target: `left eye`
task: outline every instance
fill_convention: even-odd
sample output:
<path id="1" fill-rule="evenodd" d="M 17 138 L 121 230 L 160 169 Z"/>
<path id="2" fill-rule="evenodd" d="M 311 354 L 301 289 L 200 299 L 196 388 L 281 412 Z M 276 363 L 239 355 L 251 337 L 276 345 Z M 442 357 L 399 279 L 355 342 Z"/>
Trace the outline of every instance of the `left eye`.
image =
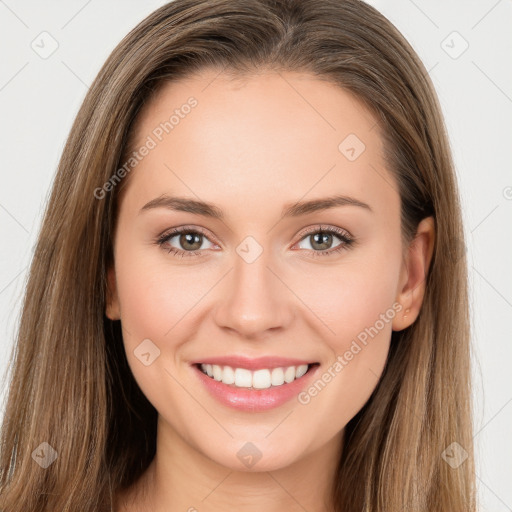
<path id="1" fill-rule="evenodd" d="M 311 233 L 302 238 L 300 242 L 306 241 L 309 243 L 309 247 L 300 247 L 303 248 L 313 250 L 327 250 L 333 248 L 333 237 L 341 240 L 341 236 L 333 232 L 328 230 L 324 231 L 317 230 L 311 234 Z M 334 246 L 335 248 L 345 241 L 347 240 L 342 240 L 341 242 Z"/>

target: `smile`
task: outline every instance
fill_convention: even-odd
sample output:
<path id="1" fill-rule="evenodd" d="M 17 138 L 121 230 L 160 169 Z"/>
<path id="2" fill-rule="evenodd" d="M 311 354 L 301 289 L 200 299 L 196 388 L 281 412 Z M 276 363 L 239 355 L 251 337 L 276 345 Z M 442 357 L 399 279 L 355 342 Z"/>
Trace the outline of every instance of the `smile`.
<path id="1" fill-rule="evenodd" d="M 261 369 L 254 371 L 244 368 L 234 368 L 230 366 L 223 366 L 208 364 L 200 364 L 199 366 L 202 372 L 217 381 L 237 388 L 264 389 L 281 386 L 290 383 L 306 374 L 310 366 L 306 364 L 297 366 L 280 367 L 271 369 Z"/>
<path id="2" fill-rule="evenodd" d="M 320 367 L 320 363 L 308 363 L 291 359 L 261 358 L 257 360 L 252 360 L 232 357 L 193 363 L 191 366 L 202 387 L 220 404 L 239 411 L 260 412 L 279 407 L 295 398 L 309 385 Z"/>

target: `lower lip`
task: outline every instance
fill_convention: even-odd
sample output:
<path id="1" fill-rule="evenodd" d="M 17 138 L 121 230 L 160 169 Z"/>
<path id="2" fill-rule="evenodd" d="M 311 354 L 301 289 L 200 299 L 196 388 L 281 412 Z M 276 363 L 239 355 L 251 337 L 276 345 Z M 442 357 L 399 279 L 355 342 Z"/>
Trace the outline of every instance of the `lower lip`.
<path id="1" fill-rule="evenodd" d="M 201 381 L 212 395 L 220 402 L 225 405 L 238 410 L 253 412 L 259 412 L 275 408 L 287 402 L 298 395 L 308 384 L 320 366 L 318 365 L 311 367 L 306 374 L 290 383 L 259 390 L 244 388 L 239 388 L 225 384 L 210 377 L 203 373 L 195 364 L 193 368 Z"/>

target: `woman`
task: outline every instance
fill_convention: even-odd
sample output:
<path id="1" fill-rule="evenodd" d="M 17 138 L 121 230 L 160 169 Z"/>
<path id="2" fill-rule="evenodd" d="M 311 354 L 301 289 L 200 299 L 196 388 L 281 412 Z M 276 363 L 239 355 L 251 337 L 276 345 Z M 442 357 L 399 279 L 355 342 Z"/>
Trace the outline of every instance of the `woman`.
<path id="1" fill-rule="evenodd" d="M 158 9 L 130 32 L 109 57 L 87 95 L 67 141 L 42 226 L 26 291 L 2 435 L 1 511 L 263 510 L 356 511 L 475 511 L 469 368 L 469 329 L 466 269 L 457 185 L 439 105 L 427 73 L 409 44 L 380 13 L 360 1 L 178 0 Z"/>

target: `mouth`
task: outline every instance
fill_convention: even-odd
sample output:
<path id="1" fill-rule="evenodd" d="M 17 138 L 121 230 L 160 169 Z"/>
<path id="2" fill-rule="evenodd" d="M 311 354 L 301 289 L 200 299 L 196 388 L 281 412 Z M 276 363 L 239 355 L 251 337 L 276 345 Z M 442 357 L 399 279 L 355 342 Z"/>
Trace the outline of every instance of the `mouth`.
<path id="1" fill-rule="evenodd" d="M 211 379 L 235 389 L 255 390 L 263 390 L 283 387 L 300 379 L 317 367 L 320 363 L 314 363 L 266 368 L 262 368 L 254 370 L 226 365 L 221 365 L 206 363 L 197 363 L 193 365 L 205 375 Z"/>

